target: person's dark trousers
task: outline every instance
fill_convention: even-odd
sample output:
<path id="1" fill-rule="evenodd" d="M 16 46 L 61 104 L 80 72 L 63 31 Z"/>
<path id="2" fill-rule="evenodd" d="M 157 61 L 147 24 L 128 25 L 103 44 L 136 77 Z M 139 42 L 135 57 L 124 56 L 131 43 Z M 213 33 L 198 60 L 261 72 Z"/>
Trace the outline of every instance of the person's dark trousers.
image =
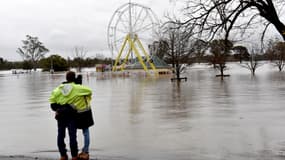
<path id="1" fill-rule="evenodd" d="M 63 119 L 59 119 L 57 120 L 58 124 L 58 130 L 57 143 L 59 151 L 61 156 L 66 156 L 67 154 L 66 146 L 65 143 L 64 138 L 65 140 L 66 129 L 68 129 L 69 136 L 70 148 L 72 157 L 77 157 L 78 153 L 78 147 L 76 134 L 77 129 L 75 120 L 73 119 L 67 119 L 61 120 Z"/>

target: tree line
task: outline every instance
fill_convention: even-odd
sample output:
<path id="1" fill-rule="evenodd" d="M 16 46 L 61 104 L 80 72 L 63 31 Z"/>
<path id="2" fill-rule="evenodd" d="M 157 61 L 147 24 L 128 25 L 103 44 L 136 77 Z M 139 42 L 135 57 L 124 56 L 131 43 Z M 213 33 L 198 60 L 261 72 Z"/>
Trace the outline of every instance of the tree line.
<path id="1" fill-rule="evenodd" d="M 285 65 L 284 61 L 285 57 L 285 43 L 277 39 L 271 39 L 267 42 L 265 51 L 262 52 L 256 48 L 249 51 L 245 46 L 235 44 L 234 42 L 227 40 L 227 42 L 223 39 L 215 39 L 209 42 L 199 39 L 192 39 L 183 32 L 180 32 L 178 28 L 168 31 L 168 35 L 158 41 L 153 42 L 151 49 L 151 53 L 162 59 L 173 66 L 176 77 L 180 78 L 180 73 L 182 70 L 182 64 L 203 63 L 210 63 L 214 68 L 219 69 L 222 77 L 224 70 L 226 67 L 226 62 L 233 61 L 237 61 L 244 64 L 242 65 L 253 71 L 254 74 L 258 61 L 265 60 L 272 61 L 273 64 L 278 67 L 279 71 L 282 71 Z M 23 61 L 15 62 L 10 62 L 0 57 L 0 70 L 15 69 L 25 69 L 29 70 L 37 68 L 41 68 L 45 71 L 52 69 L 55 71 L 65 71 L 71 68 L 76 68 L 79 70 L 84 67 L 93 67 L 97 64 L 111 64 L 115 61 L 110 58 L 105 58 L 102 56 L 93 58 L 89 57 L 85 57 L 87 51 L 82 48 L 75 47 L 75 54 L 73 58 L 68 57 L 67 59 L 56 54 L 45 57 L 43 53 L 39 54 L 33 54 L 35 51 L 38 52 L 40 51 L 45 52 L 49 49 L 34 49 L 34 51 L 25 52 L 24 50 L 29 48 L 25 39 L 24 46 L 22 46 L 20 55 L 24 56 Z M 27 39 L 35 39 L 35 37 L 28 36 Z M 33 41 L 30 43 L 39 43 L 38 39 L 37 41 Z M 37 47 L 44 47 L 42 43 Z M 24 54 L 32 54 L 29 56 Z M 29 46 L 35 46 L 34 44 Z"/>
<path id="2" fill-rule="evenodd" d="M 49 52 L 49 49 L 45 47 L 43 43 L 39 41 L 38 37 L 34 37 L 29 35 L 27 35 L 25 40 L 22 40 L 23 45 L 16 50 L 23 59 L 23 61 L 14 62 L 10 62 L 1 57 L 0 58 L 0 70 L 20 69 L 31 70 L 36 70 L 36 68 L 41 68 L 45 71 L 50 71 L 51 68 L 55 71 L 65 71 L 71 68 L 76 68 L 80 72 L 82 67 L 93 67 L 97 64 L 112 64 L 112 58 L 104 58 L 104 56 L 100 55 L 94 58 L 86 57 L 87 50 L 82 47 L 74 47 L 74 56 L 71 58 L 65 58 L 57 54 L 50 55 L 49 57 L 45 57 L 46 53 Z"/>
<path id="3" fill-rule="evenodd" d="M 5 58 L 0 57 L 0 70 L 20 69 L 31 70 L 35 68 L 40 68 L 44 70 L 42 71 L 48 71 L 52 68 L 56 71 L 66 71 L 70 69 L 71 68 L 77 68 L 77 70 L 80 62 L 81 69 L 83 67 L 95 67 L 96 64 L 111 64 L 113 59 L 109 58 L 102 58 L 104 59 L 98 58 L 94 58 L 88 57 L 83 59 L 78 60 L 78 58 L 70 59 L 72 58 L 65 58 L 59 55 L 55 54 L 45 58 L 40 59 L 35 65 L 35 67 L 32 61 L 25 60 L 21 61 L 13 62 L 3 59 Z"/>

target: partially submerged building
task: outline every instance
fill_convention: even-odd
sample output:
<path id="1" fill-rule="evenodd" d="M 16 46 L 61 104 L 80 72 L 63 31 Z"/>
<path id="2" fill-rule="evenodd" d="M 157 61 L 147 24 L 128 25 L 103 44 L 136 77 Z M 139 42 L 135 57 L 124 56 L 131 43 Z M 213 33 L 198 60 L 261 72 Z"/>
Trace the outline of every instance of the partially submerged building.
<path id="1" fill-rule="evenodd" d="M 148 69 L 158 73 L 159 75 L 168 74 L 172 74 L 172 67 L 169 65 L 164 61 L 158 57 L 154 55 L 152 55 L 150 60 L 153 65 L 155 66 L 155 71 L 151 66 L 151 65 L 148 61 L 144 61 L 144 63 Z M 136 61 L 132 64 L 126 65 L 123 70 L 130 71 L 144 71 L 144 69 L 141 63 L 137 60 L 134 60 Z"/>

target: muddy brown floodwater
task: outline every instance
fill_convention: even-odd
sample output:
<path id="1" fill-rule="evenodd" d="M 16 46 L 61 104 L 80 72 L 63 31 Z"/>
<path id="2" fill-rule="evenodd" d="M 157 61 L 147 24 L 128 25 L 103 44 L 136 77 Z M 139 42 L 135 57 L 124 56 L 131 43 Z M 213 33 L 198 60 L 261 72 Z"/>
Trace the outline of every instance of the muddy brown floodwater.
<path id="1" fill-rule="evenodd" d="M 129 160 L 250 160 L 280 160 L 285 158 L 285 72 L 280 72 L 268 65 L 264 65 L 256 71 L 256 76 L 252 77 L 248 71 L 235 64 L 229 64 L 228 72 L 231 76 L 222 81 L 215 77 L 216 71 L 206 67 L 192 67 L 182 76 L 187 76 L 188 80 L 179 85 L 170 81 L 170 77 L 150 78 L 134 75 L 130 77 L 112 77 L 108 74 L 103 75 L 94 73 L 90 70 L 83 72 L 83 83 L 91 87 L 94 93 L 92 103 L 95 120 L 95 126 L 91 128 L 91 157 L 100 159 Z M 38 72 L 29 74 L 13 75 L 7 72 L 0 72 L 0 124 L 1 128 L 0 145 L 0 155 L 4 156 L 19 155 L 54 159 L 58 157 L 56 142 L 56 122 L 54 118 L 54 113 L 50 110 L 48 100 L 51 90 L 65 79 L 64 73 L 51 74 Z M 79 145 L 82 146 L 82 134 L 79 129 L 78 134 Z"/>

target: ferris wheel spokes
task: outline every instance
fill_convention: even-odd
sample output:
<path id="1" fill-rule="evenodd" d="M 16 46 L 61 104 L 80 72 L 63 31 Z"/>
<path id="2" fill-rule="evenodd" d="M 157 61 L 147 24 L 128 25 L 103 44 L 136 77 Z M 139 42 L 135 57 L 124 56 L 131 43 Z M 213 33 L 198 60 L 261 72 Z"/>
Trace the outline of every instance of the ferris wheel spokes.
<path id="1" fill-rule="evenodd" d="M 139 61 L 144 70 L 148 73 L 148 67 L 150 66 L 155 71 L 155 66 L 150 61 L 149 56 L 144 48 L 148 48 L 147 45 L 153 42 L 154 38 L 153 36 L 159 28 L 159 22 L 154 14 L 151 9 L 142 5 L 130 2 L 118 8 L 112 16 L 108 26 L 108 44 L 113 56 L 114 51 L 118 53 L 116 57 L 115 66 L 121 61 L 120 59 L 123 54 L 123 52 L 126 53 L 124 63 L 120 66 L 124 67 L 124 65 L 128 60 L 129 56 L 135 55 Z M 147 61 L 149 66 L 144 63 Z M 143 57 L 147 58 L 145 61 Z M 146 45 L 146 47 L 143 46 Z"/>

